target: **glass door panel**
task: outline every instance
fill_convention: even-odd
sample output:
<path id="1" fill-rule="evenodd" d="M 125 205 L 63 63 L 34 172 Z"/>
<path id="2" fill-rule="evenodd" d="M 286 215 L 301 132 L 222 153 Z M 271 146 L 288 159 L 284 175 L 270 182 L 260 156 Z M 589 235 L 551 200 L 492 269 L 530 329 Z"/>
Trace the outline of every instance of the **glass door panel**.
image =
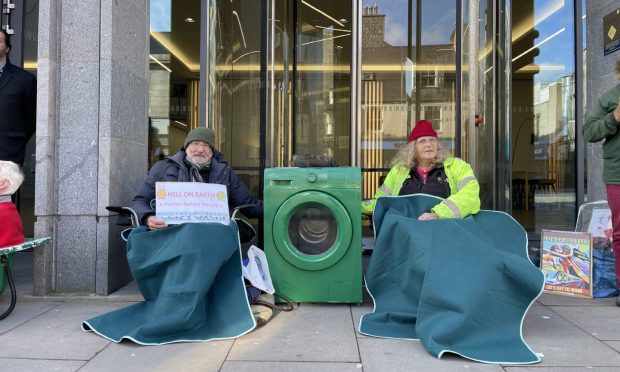
<path id="1" fill-rule="evenodd" d="M 351 122 L 350 101 L 352 37 L 352 6 L 350 1 L 314 0 L 297 0 L 295 51 L 295 103 L 294 152 L 298 154 L 324 154 L 334 158 L 339 164 L 346 165 L 350 164 L 350 140 Z"/>
<path id="2" fill-rule="evenodd" d="M 472 166 L 480 185 L 480 195 L 482 208 L 489 209 L 497 208 L 496 193 L 498 186 L 496 182 L 497 172 L 496 160 L 497 154 L 496 138 L 500 124 L 506 122 L 496 111 L 495 95 L 496 73 L 495 59 L 497 52 L 497 46 L 494 39 L 496 25 L 495 16 L 494 2 L 489 0 L 463 1 L 462 9 L 463 15 L 462 22 L 463 28 L 461 61 L 462 65 L 461 116 L 462 128 L 461 133 L 462 147 L 462 157 L 468 160 Z"/>
<path id="3" fill-rule="evenodd" d="M 341 166 L 350 164 L 351 99 L 352 5 L 350 1 L 308 0 L 272 0 L 270 4 L 270 17 L 268 27 L 268 109 L 267 138 L 267 166 L 290 166 L 294 154 L 318 154 L 332 156 Z"/>
<path id="4" fill-rule="evenodd" d="M 214 128 L 216 135 L 216 147 L 222 152 L 224 160 L 228 162 L 253 195 L 259 198 L 260 180 L 260 107 L 261 7 L 261 1 L 248 1 L 210 0 L 209 23 L 209 75 L 208 126 Z"/>
<path id="5" fill-rule="evenodd" d="M 200 0 L 183 1 L 179 0 L 151 0 L 149 5 L 150 9 L 149 88 L 149 116 L 148 153 L 149 167 L 166 156 L 174 155 L 182 146 L 187 132 L 198 125 L 199 76 L 200 72 L 200 27 L 201 21 Z"/>
<path id="6" fill-rule="evenodd" d="M 291 163 L 293 154 L 293 129 L 294 97 L 293 92 L 294 78 L 293 74 L 294 68 L 295 11 L 297 7 L 294 1 L 284 0 L 270 0 L 267 43 L 268 57 L 268 90 L 267 147 L 266 167 L 280 167 L 287 166 Z"/>
<path id="7" fill-rule="evenodd" d="M 574 7 L 572 2 L 532 0 L 512 1 L 511 11 L 512 29 L 512 129 L 511 137 L 512 151 L 513 215 L 529 231 L 538 232 L 542 229 L 570 229 L 574 226 L 576 213 L 575 164 L 575 70 Z"/>
<path id="8" fill-rule="evenodd" d="M 456 46 L 455 42 L 456 22 L 456 2 L 452 0 L 379 0 L 362 0 L 362 31 L 361 136 L 361 160 L 363 176 L 363 198 L 371 198 L 390 166 L 390 162 L 399 148 L 405 144 L 408 135 L 417 120 L 426 119 L 432 122 L 448 152 L 454 154 L 456 114 L 455 110 L 456 90 Z"/>

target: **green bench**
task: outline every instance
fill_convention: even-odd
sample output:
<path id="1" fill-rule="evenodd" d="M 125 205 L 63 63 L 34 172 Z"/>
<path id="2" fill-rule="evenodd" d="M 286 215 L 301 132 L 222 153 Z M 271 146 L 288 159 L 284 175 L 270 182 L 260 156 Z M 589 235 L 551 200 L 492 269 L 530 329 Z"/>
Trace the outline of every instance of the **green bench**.
<path id="1" fill-rule="evenodd" d="M 4 313 L 0 315 L 0 320 L 6 318 L 13 310 L 15 306 L 17 298 L 17 295 L 12 277 L 11 269 L 13 265 L 15 253 L 27 249 L 40 247 L 48 244 L 52 241 L 52 237 L 44 237 L 46 238 L 30 239 L 20 245 L 12 246 L 0 249 L 0 294 L 2 294 L 8 283 L 11 291 L 11 302 L 9 308 Z"/>

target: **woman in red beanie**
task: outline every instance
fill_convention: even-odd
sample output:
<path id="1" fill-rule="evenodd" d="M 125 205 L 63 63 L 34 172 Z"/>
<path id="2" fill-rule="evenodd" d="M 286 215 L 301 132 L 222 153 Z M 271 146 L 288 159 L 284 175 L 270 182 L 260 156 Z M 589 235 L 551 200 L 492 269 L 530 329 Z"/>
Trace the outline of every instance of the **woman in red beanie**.
<path id="1" fill-rule="evenodd" d="M 364 213 L 373 213 L 376 198 L 383 196 L 394 196 L 421 193 L 437 196 L 444 199 L 428 211 L 419 216 L 420 221 L 439 218 L 462 218 L 480 211 L 479 185 L 470 165 L 461 159 L 453 157 L 445 157 L 436 132 L 432 127 L 432 123 L 426 120 L 421 120 L 416 123 L 408 138 L 407 144 L 401 148 L 392 162 L 392 167 L 384 182 L 376 191 L 374 199 L 363 202 L 362 209 Z"/>

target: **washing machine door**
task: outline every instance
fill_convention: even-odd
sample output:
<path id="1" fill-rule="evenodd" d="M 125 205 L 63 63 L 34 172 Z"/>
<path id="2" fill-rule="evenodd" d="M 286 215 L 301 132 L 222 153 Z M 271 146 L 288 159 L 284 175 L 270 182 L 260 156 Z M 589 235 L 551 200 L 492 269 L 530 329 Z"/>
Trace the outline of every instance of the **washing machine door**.
<path id="1" fill-rule="evenodd" d="M 275 246 L 280 255 L 292 265 L 304 270 L 322 270 L 336 264 L 345 254 L 350 247 L 353 227 L 352 222 L 343 204 L 329 194 L 319 191 L 305 191 L 293 195 L 284 202 L 276 213 L 273 223 L 273 237 Z"/>

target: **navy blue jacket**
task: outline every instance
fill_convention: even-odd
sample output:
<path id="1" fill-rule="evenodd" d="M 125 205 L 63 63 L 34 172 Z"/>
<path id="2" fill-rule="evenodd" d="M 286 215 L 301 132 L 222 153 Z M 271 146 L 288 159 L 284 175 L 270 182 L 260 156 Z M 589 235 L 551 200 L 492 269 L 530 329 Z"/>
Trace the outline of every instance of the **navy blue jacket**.
<path id="1" fill-rule="evenodd" d="M 156 213 L 150 206 L 151 200 L 155 199 L 155 182 L 191 182 L 191 179 L 188 166 L 184 162 L 186 155 L 185 150 L 182 149 L 173 156 L 168 157 L 157 162 L 150 170 L 146 180 L 131 203 L 131 207 L 138 215 L 140 224 L 145 225 L 148 217 Z M 220 160 L 219 153 L 214 152 L 212 159 L 208 183 L 212 183 L 221 184 L 227 186 L 228 199 L 231 210 L 238 206 L 245 204 L 257 204 L 253 207 L 245 208 L 241 210 L 245 215 L 251 218 L 261 218 L 263 213 L 263 203 L 252 196 L 247 188 L 230 167 L 227 163 Z"/>
<path id="2" fill-rule="evenodd" d="M 2 76 L 0 78 L 0 160 L 12 161 L 20 165 L 24 164 L 26 145 L 30 137 L 34 134 L 36 125 L 36 79 L 32 74 L 12 64 L 7 60 Z"/>

